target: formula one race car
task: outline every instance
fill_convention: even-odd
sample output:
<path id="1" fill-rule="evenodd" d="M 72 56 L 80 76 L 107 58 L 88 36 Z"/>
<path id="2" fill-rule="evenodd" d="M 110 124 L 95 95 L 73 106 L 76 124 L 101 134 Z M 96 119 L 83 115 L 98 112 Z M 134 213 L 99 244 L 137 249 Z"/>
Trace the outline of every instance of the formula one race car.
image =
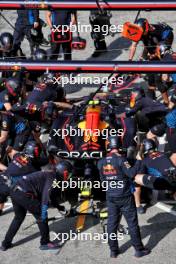
<path id="1" fill-rule="evenodd" d="M 121 151 L 127 151 L 124 147 L 123 141 L 124 141 L 126 135 L 125 124 L 125 120 L 117 118 L 117 115 L 124 112 L 129 100 L 129 90 L 128 94 L 121 96 L 120 93 L 114 93 L 110 92 L 106 93 L 100 93 L 102 85 L 96 92 L 87 97 L 81 98 L 79 100 L 84 102 L 70 110 L 64 110 L 54 122 L 51 129 L 47 146 L 48 151 L 53 159 L 64 159 L 68 160 L 72 163 L 74 170 L 73 168 L 72 178 L 84 182 L 77 190 L 78 194 L 78 204 L 76 207 L 77 212 L 79 215 L 76 228 L 80 230 L 84 227 L 85 214 L 90 213 L 96 214 L 97 210 L 97 203 L 95 203 L 95 199 L 101 200 L 101 201 L 105 199 L 103 192 L 97 192 L 91 188 L 88 183 L 97 181 L 100 181 L 97 166 L 97 161 L 105 155 L 106 155 L 106 140 L 111 132 L 120 137 L 121 145 Z"/>

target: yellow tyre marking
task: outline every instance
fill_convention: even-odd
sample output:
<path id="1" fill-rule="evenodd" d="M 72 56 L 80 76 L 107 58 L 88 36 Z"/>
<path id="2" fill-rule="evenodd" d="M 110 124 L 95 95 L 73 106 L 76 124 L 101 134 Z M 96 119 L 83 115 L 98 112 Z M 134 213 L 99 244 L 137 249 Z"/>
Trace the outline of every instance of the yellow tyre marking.
<path id="1" fill-rule="evenodd" d="M 85 200 L 85 202 L 84 200 L 80 206 L 80 210 L 79 213 L 81 213 L 84 215 L 79 215 L 77 219 L 76 226 L 76 230 L 82 230 L 84 227 L 86 216 L 85 214 L 88 212 L 90 200 Z"/>

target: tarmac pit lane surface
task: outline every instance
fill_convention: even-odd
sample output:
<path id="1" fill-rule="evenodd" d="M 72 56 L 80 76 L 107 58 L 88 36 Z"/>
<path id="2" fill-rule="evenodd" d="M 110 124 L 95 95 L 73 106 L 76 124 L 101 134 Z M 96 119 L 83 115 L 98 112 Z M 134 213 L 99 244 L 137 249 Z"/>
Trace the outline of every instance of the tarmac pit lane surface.
<path id="1" fill-rule="evenodd" d="M 31 215 L 27 216 L 20 230 L 14 240 L 15 247 L 8 250 L 8 251 L 0 253 L 0 264 L 13 264 L 11 263 L 19 264 L 23 263 L 26 264 L 31 264 L 35 263 L 40 264 L 52 264 L 56 263 L 71 264 L 81 264 L 85 263 L 92 264 L 99 264 L 120 263 L 124 264 L 129 263 L 135 264 L 139 262 L 145 264 L 166 264 L 164 263 L 175 264 L 175 239 L 176 235 L 175 222 L 175 217 L 174 215 L 164 212 L 154 206 L 148 209 L 146 214 L 139 216 L 139 220 L 143 241 L 145 245 L 152 249 L 152 253 L 140 260 L 136 259 L 133 255 L 134 251 L 130 243 L 128 235 L 125 235 L 123 240 L 119 242 L 120 248 L 122 254 L 118 256 L 118 259 L 109 259 L 109 250 L 107 244 L 100 241 L 67 241 L 59 251 L 39 251 L 39 241 L 40 239 L 37 224 L 24 231 L 24 228 L 33 223 L 34 219 Z M 59 220 L 50 224 L 50 231 L 58 233 L 69 233 L 71 228 L 74 232 L 75 222 L 75 218 L 68 218 L 64 220 Z M 101 227 L 93 217 L 88 216 L 86 219 L 86 224 L 84 232 L 89 233 L 101 233 L 103 232 Z M 8 212 L 0 218 L 1 224 L 0 240 L 4 239 L 4 235 L 13 217 L 13 212 Z M 59 215 L 57 211 L 53 209 L 49 209 L 49 217 L 51 216 Z M 122 223 L 126 225 L 126 224 L 123 218 Z"/>
<path id="2" fill-rule="evenodd" d="M 133 257 L 134 251 L 130 244 L 128 235 L 119 243 L 122 254 L 116 259 L 110 259 L 108 245 L 97 241 L 68 241 L 63 246 L 59 252 L 39 251 L 39 242 L 40 238 L 37 226 L 35 225 L 25 231 L 23 229 L 32 223 L 34 220 L 32 216 L 27 216 L 20 230 L 14 240 L 15 247 L 5 252 L 0 252 L 0 264 L 22 264 L 31 264 L 35 263 L 40 264 L 53 264 L 57 263 L 68 264 L 100 264 L 119 263 L 124 264 L 128 263 L 135 264 L 139 262 L 143 264 L 173 264 L 175 263 L 176 219 L 174 215 L 164 212 L 154 206 L 148 209 L 146 215 L 139 215 L 139 222 L 141 229 L 143 241 L 145 245 L 152 249 L 152 253 L 140 260 Z M 106 39 L 110 51 L 96 60 L 128 60 L 130 42 L 122 40 L 121 36 L 117 34 L 114 38 L 109 36 Z M 176 35 L 176 24 L 175 15 L 176 11 L 158 11 L 146 12 L 142 11 L 140 16 L 148 18 L 151 23 L 162 22 L 164 21 L 174 28 L 174 32 Z M 50 224 L 50 230 L 59 233 L 69 232 L 70 229 L 74 230 L 76 218 L 69 218 L 65 220 L 59 220 Z M 88 60 L 95 49 L 89 33 L 85 33 L 80 35 L 87 39 L 88 44 L 85 51 L 73 51 L 73 59 L 79 59 Z M 137 11 L 130 12 L 118 11 L 113 11 L 112 24 L 116 24 L 123 23 L 127 21 L 134 21 Z M 1 226 L 0 241 L 2 241 L 11 221 L 13 217 L 13 212 L 6 212 L 0 219 Z M 86 217 L 86 224 L 84 232 L 103 232 L 100 225 L 93 217 Z M 88 94 L 88 89 L 84 85 L 77 88 L 77 92 L 72 88 L 76 92 L 72 94 L 72 89 L 68 86 L 65 87 L 70 91 L 69 97 L 82 96 Z M 12 24 L 15 24 L 16 11 L 3 11 L 3 13 Z M 89 20 L 88 15 L 88 11 L 79 12 L 79 18 L 81 23 L 87 24 Z M 0 32 L 9 31 L 14 32 L 0 16 Z M 29 56 L 29 47 L 26 39 L 22 44 L 23 51 Z M 59 213 L 53 209 L 49 209 L 49 216 L 54 216 Z M 137 59 L 141 53 L 142 48 L 139 48 L 135 58 Z M 49 32 L 48 28 L 43 29 L 46 37 Z M 174 40 L 173 49 L 176 50 L 176 44 Z M 95 90 L 96 86 L 91 86 L 91 91 Z M 44 18 L 44 12 L 41 12 L 41 18 Z M 122 223 L 125 223 L 123 219 Z"/>

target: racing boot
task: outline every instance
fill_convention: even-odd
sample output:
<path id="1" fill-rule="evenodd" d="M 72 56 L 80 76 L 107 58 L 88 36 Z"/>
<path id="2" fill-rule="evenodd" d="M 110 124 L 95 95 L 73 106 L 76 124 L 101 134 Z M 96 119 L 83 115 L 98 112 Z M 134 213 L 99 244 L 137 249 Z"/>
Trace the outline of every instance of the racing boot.
<path id="1" fill-rule="evenodd" d="M 136 258 L 140 258 L 147 255 L 151 253 L 152 252 L 148 249 L 144 248 L 143 250 L 136 250 L 135 252 L 135 256 Z"/>
<path id="2" fill-rule="evenodd" d="M 3 251 L 7 251 L 8 249 L 13 247 L 13 244 L 12 243 L 6 244 L 5 243 L 3 240 L 1 247 L 0 245 L 0 250 Z"/>
<path id="3" fill-rule="evenodd" d="M 119 254 L 119 252 L 117 251 L 111 251 L 110 254 L 110 258 L 117 258 Z"/>
<path id="4" fill-rule="evenodd" d="M 40 250 L 58 250 L 59 249 L 61 245 L 58 243 L 50 242 L 44 245 L 42 245 L 38 248 L 40 248 Z"/>

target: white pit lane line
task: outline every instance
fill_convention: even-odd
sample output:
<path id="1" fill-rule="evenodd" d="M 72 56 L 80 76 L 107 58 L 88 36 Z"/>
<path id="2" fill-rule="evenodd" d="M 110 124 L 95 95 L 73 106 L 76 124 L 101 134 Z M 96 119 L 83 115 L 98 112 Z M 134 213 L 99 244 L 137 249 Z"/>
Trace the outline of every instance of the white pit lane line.
<path id="1" fill-rule="evenodd" d="M 3 212 L 9 211 L 9 210 L 13 208 L 13 206 L 11 202 L 7 202 L 6 204 L 5 202 L 5 208 L 4 206 Z"/>
<path id="2" fill-rule="evenodd" d="M 172 206 L 169 205 L 163 202 L 158 202 L 153 206 L 157 207 L 157 208 L 162 210 L 175 216 L 176 216 L 176 211 L 174 210 L 172 210 Z M 12 208 L 13 208 L 13 206 L 11 202 L 7 202 L 9 203 L 5 203 L 5 209 L 4 207 L 3 212 L 5 212 Z M 29 213 L 26 215 L 30 216 L 31 214 Z"/>
<path id="3" fill-rule="evenodd" d="M 176 211 L 171 209 L 173 208 L 172 207 L 174 206 L 170 206 L 162 202 L 157 202 L 154 206 L 162 210 L 175 216 L 176 216 Z"/>

